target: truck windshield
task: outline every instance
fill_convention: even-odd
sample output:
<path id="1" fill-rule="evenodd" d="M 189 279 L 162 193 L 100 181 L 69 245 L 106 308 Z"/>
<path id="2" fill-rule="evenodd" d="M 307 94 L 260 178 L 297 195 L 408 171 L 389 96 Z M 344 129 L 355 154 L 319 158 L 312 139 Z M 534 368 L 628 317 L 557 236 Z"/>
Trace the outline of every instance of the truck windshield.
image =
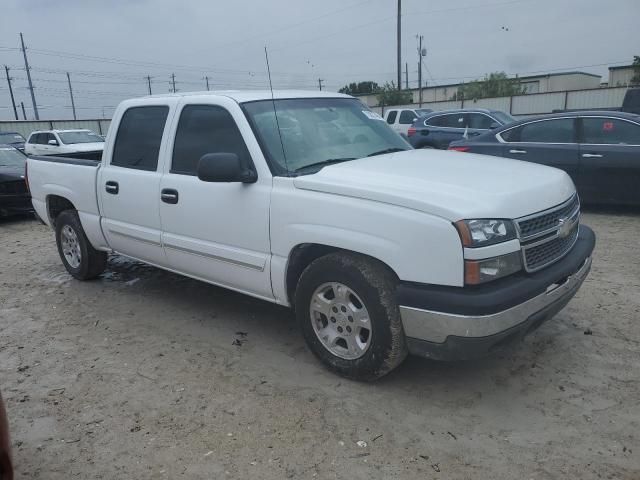
<path id="1" fill-rule="evenodd" d="M 93 132 L 89 131 L 72 131 L 68 132 L 58 132 L 59 137 L 64 144 L 94 143 L 99 142 L 104 142 L 103 138 Z"/>
<path id="2" fill-rule="evenodd" d="M 25 167 L 25 155 L 13 148 L 0 148 L 0 167 Z"/>
<path id="3" fill-rule="evenodd" d="M 382 118 L 354 99 L 306 98 L 295 99 L 259 101 L 244 103 L 243 108 L 259 139 L 265 154 L 270 162 L 274 175 L 294 175 L 314 173 L 327 165 L 341 161 L 348 161 L 369 156 L 373 154 L 384 153 L 412 148 L 405 140 L 392 130 Z M 279 136 L 274 113 L 274 102 L 280 132 Z"/>

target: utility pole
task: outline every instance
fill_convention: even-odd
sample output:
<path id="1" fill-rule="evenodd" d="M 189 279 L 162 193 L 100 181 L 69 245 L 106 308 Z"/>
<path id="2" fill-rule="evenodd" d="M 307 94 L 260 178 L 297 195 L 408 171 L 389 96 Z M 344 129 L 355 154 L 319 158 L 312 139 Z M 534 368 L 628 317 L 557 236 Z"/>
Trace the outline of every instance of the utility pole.
<path id="1" fill-rule="evenodd" d="M 21 102 L 21 107 L 23 115 L 23 119 L 26 120 L 27 120 L 26 113 L 24 105 L 24 104 L 21 100 L 20 104 Z"/>
<path id="2" fill-rule="evenodd" d="M 398 90 L 401 90 L 401 45 L 401 0 L 397 0 L 397 86 Z"/>
<path id="3" fill-rule="evenodd" d="M 30 69 L 27 58 L 26 49 L 24 44 L 23 35 L 24 34 L 20 33 L 21 45 L 23 55 L 25 64 L 25 68 L 27 76 L 29 87 L 30 92 L 34 111 L 35 119 L 39 121 L 39 115 L 38 111 L 32 82 L 30 73 Z"/>
<path id="4" fill-rule="evenodd" d="M 324 80 L 320 78 L 318 78 L 318 82 L 319 90 L 322 91 L 322 82 L 324 82 Z"/>
<path id="5" fill-rule="evenodd" d="M 405 89 L 409 89 L 408 71 L 408 62 L 406 62 L 405 65 Z"/>
<path id="6" fill-rule="evenodd" d="M 423 51 L 422 47 L 423 35 L 419 35 L 419 43 L 418 52 L 419 56 L 418 69 L 419 94 L 419 107 L 422 107 L 423 98 L 422 83 L 422 63 Z"/>
<path id="7" fill-rule="evenodd" d="M 175 79 L 175 75 L 173 72 L 171 75 L 172 93 L 176 93 L 177 89 L 176 91 Z"/>
<path id="8" fill-rule="evenodd" d="M 151 77 L 149 76 L 144 77 L 146 78 L 148 85 L 148 89 L 149 95 L 152 95 L 151 82 Z"/>
<path id="9" fill-rule="evenodd" d="M 66 72 L 68 83 L 69 91 L 71 100 L 71 104 L 73 113 L 73 116 L 74 120 L 77 120 L 75 105 L 73 93 L 70 79 L 70 75 L 69 72 Z"/>
<path id="10" fill-rule="evenodd" d="M 7 80 L 10 94 L 13 108 L 16 121 L 17 120 L 19 120 L 18 114 L 13 93 L 11 80 L 13 79 L 9 76 L 9 70 L 8 66 L 5 65 L 6 78 Z"/>
<path id="11" fill-rule="evenodd" d="M 208 91 L 210 90 L 209 81 L 209 77 L 207 76 L 204 77 L 206 84 L 206 90 Z"/>

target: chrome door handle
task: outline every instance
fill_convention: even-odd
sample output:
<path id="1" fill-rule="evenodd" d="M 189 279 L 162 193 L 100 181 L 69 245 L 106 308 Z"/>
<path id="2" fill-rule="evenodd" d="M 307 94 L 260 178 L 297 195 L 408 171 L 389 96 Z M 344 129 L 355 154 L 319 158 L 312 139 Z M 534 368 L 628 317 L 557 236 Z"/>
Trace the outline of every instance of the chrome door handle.
<path id="1" fill-rule="evenodd" d="M 586 158 L 601 158 L 604 156 L 601 154 L 594 154 L 586 153 L 581 155 L 583 156 L 581 157 Z"/>
<path id="2" fill-rule="evenodd" d="M 177 190 L 173 189 L 163 189 L 161 192 L 161 200 L 165 203 L 172 204 L 176 204 L 178 203 L 179 195 Z"/>
<path id="3" fill-rule="evenodd" d="M 510 149 L 509 152 L 509 153 L 516 154 L 525 154 L 528 152 L 525 150 Z"/>

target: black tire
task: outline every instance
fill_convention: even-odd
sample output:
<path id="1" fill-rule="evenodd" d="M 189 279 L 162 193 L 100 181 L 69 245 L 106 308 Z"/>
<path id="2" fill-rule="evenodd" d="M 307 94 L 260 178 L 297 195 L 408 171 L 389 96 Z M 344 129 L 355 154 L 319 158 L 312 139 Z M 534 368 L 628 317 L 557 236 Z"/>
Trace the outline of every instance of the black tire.
<path id="1" fill-rule="evenodd" d="M 302 273 L 295 292 L 295 303 L 296 315 L 306 342 L 313 353 L 331 370 L 345 377 L 356 380 L 371 381 L 385 375 L 398 366 L 407 357 L 407 348 L 395 292 L 397 282 L 395 276 L 384 264 L 363 255 L 339 252 L 327 255 L 312 262 Z M 371 336 L 369 346 L 361 357 L 353 360 L 344 359 L 328 350 L 319 339 L 314 329 L 310 309 L 313 294 L 321 285 L 331 282 L 338 282 L 348 287 L 361 299 L 369 313 Z"/>
<path id="2" fill-rule="evenodd" d="M 107 253 L 94 249 L 87 238 L 76 211 L 74 210 L 65 210 L 56 218 L 55 223 L 56 241 L 59 254 L 63 264 L 69 273 L 75 278 L 79 280 L 89 280 L 98 276 L 105 270 L 107 262 Z M 70 227 L 76 235 L 81 254 L 79 265 L 75 267 L 70 264 L 63 253 L 61 236 L 64 227 Z"/>

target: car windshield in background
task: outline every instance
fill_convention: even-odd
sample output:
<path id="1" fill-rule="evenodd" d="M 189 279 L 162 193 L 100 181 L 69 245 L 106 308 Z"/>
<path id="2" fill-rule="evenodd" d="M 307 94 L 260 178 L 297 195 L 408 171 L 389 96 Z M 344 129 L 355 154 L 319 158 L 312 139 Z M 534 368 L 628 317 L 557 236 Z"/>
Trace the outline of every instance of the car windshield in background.
<path id="1" fill-rule="evenodd" d="M 0 167 L 24 167 L 26 158 L 25 155 L 13 148 L 0 148 Z"/>
<path id="2" fill-rule="evenodd" d="M 378 115 L 370 111 L 357 100 L 351 99 L 300 99 L 257 101 L 243 104 L 244 109 L 259 138 L 275 174 L 314 173 L 326 165 L 366 157 L 373 154 L 412 149 L 397 133 L 388 127 L 387 123 Z M 277 113 L 280 135 L 275 121 L 274 106 Z"/>
<path id="3" fill-rule="evenodd" d="M 104 142 L 104 139 L 98 135 L 92 132 L 88 131 L 75 131 L 71 132 L 59 132 L 58 134 L 61 140 L 65 144 L 70 144 L 91 143 Z"/>
<path id="4" fill-rule="evenodd" d="M 0 144 L 24 143 L 25 141 L 24 137 L 17 133 L 0 133 Z"/>
<path id="5" fill-rule="evenodd" d="M 504 124 L 508 124 L 516 121 L 515 118 L 508 114 L 504 112 L 495 110 L 497 111 L 491 111 L 491 115 L 498 119 L 498 120 Z"/>

